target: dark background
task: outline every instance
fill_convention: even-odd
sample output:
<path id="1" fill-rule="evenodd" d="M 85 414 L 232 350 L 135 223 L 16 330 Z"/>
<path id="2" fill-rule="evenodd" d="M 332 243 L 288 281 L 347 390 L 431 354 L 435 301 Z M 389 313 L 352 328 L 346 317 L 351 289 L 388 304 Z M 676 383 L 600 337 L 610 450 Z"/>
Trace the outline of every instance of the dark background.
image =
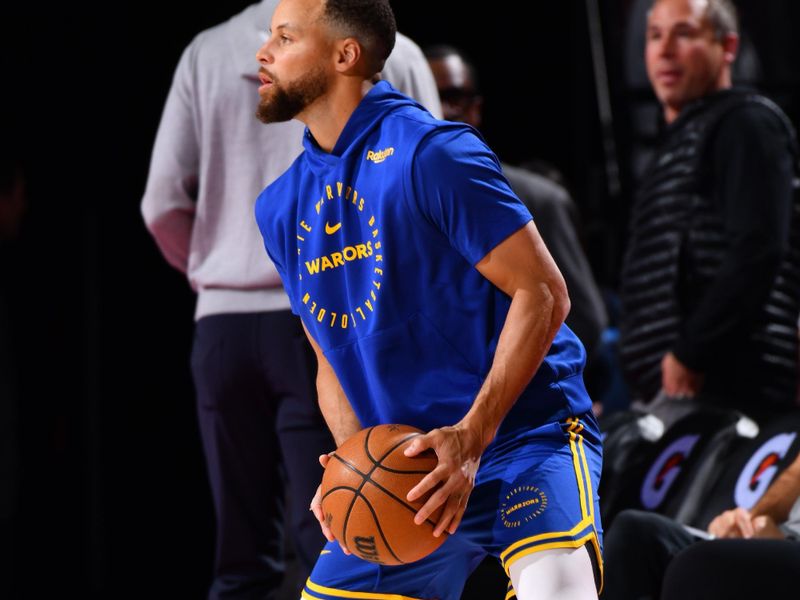
<path id="1" fill-rule="evenodd" d="M 193 298 L 182 276 L 168 267 L 144 228 L 139 210 L 152 143 L 173 70 L 182 50 L 196 33 L 241 10 L 249 2 L 233 1 L 206 6 L 185 0 L 104 3 L 5 3 L 0 12 L 1 72 L 0 135 L 4 186 L 18 173 L 24 174 L 28 207 L 18 238 L 0 244 L 0 346 L 5 349 L 0 390 L 6 451 L 0 497 L 0 598 L 40 598 L 55 593 L 76 593 L 85 598 L 201 598 L 208 583 L 212 549 L 212 513 L 196 425 L 188 360 L 192 331 Z M 584 0 L 529 3 L 525 13 L 514 3 L 469 6 L 466 2 L 395 0 L 399 29 L 422 45 L 444 41 L 467 49 L 478 68 L 486 101 L 484 133 L 491 146 L 509 163 L 538 156 L 563 171 L 582 213 L 588 253 L 600 283 L 613 292 L 633 183 L 628 163 L 634 132 L 628 118 L 632 104 L 649 100 L 648 92 L 626 88 L 622 74 L 626 0 L 602 0 L 601 14 L 622 183 L 619 193 L 609 193 Z M 795 34 L 800 9 L 794 0 L 747 0 L 739 3 L 762 63 L 761 85 L 798 123 L 800 52 Z"/>

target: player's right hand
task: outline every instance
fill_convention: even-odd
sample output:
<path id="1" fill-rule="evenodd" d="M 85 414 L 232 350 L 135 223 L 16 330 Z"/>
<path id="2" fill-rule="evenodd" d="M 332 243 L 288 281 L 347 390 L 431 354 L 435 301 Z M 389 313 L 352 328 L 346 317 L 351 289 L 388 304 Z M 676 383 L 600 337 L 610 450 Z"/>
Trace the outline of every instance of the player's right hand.
<path id="1" fill-rule="evenodd" d="M 330 542 L 335 541 L 335 537 L 328 526 L 323 512 L 321 502 L 322 498 L 321 485 L 318 487 L 309 507 L 319 522 L 322 532 L 326 539 Z M 326 467 L 333 453 L 328 454 L 319 455 L 319 461 L 322 467 Z M 351 553 L 341 541 L 339 543 L 344 553 L 348 555 Z"/>
<path id="2" fill-rule="evenodd" d="M 485 447 L 481 445 L 480 436 L 462 424 L 434 429 L 426 434 L 415 437 L 404 451 L 405 456 L 415 456 L 430 448 L 437 454 L 438 465 L 408 492 L 406 499 L 412 502 L 430 491 L 430 496 L 414 517 L 414 522 L 418 525 L 422 523 L 441 506 L 444 507 L 432 534 L 437 538 L 446 531 L 451 534 L 455 532 L 460 523 L 466 508 L 469 496 L 474 486 L 475 478 L 480 462 L 480 457 Z"/>
<path id="3" fill-rule="evenodd" d="M 713 519 L 709 525 L 708 531 L 717 538 L 752 538 L 755 532 L 750 512 L 742 508 L 733 509 L 725 511 Z"/>

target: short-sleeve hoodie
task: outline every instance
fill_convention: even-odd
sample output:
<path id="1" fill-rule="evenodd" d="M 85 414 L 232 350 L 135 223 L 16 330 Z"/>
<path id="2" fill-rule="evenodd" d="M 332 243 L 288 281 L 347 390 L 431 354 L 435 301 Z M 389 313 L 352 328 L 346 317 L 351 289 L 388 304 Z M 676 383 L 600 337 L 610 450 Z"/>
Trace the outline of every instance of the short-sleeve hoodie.
<path id="1" fill-rule="evenodd" d="M 528 210 L 511 191 L 496 158 L 472 127 L 436 120 L 422 107 L 383 82 L 374 86 L 351 116 L 331 153 L 323 151 L 306 129 L 303 152 L 289 170 L 263 191 L 256 202 L 256 216 L 268 252 L 280 273 L 294 310 L 324 352 L 362 424 L 403 423 L 426 429 L 454 424 L 466 414 L 490 368 L 511 299 L 481 275 L 474 267 L 489 251 L 532 220 Z M 591 404 L 580 377 L 586 356 L 580 341 L 567 327 L 562 325 L 540 369 L 502 424 L 498 437 L 589 410 Z"/>

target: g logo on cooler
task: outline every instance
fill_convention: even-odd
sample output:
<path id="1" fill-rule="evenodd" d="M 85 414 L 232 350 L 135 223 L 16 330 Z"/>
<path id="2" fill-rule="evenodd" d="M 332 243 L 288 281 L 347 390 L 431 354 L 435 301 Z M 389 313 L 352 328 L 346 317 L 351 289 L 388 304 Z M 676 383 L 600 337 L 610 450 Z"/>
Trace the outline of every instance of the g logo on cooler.
<path id="1" fill-rule="evenodd" d="M 681 470 L 683 464 L 690 455 L 700 437 L 700 434 L 690 434 L 681 437 L 672 442 L 657 458 L 649 470 L 642 485 L 640 499 L 643 506 L 652 511 L 661 504 Z"/>
<path id="2" fill-rule="evenodd" d="M 750 510 L 761 497 L 771 483 L 778 470 L 778 463 L 785 457 L 797 436 L 797 433 L 783 433 L 775 436 L 766 441 L 752 456 L 743 469 L 737 481 L 734 492 L 734 500 L 737 506 Z"/>

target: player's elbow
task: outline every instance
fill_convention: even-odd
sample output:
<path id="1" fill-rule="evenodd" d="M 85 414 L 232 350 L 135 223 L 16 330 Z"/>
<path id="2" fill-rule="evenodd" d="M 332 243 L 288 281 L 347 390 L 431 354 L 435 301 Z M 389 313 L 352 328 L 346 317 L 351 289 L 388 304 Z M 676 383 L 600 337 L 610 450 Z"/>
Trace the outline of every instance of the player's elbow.
<path id="1" fill-rule="evenodd" d="M 533 277 L 524 285 L 517 289 L 518 292 L 527 292 L 522 296 L 530 299 L 532 308 L 538 314 L 544 317 L 550 324 L 554 334 L 565 320 L 570 310 L 571 304 L 566 284 L 559 271 L 554 268 L 544 276 L 540 273 Z M 516 294 L 512 294 L 512 298 L 516 298 Z"/>
<path id="2" fill-rule="evenodd" d="M 570 311 L 571 305 L 567 287 L 563 278 L 559 272 L 558 277 L 555 277 L 548 283 L 549 293 L 552 299 L 552 321 L 560 326 L 565 320 Z"/>

